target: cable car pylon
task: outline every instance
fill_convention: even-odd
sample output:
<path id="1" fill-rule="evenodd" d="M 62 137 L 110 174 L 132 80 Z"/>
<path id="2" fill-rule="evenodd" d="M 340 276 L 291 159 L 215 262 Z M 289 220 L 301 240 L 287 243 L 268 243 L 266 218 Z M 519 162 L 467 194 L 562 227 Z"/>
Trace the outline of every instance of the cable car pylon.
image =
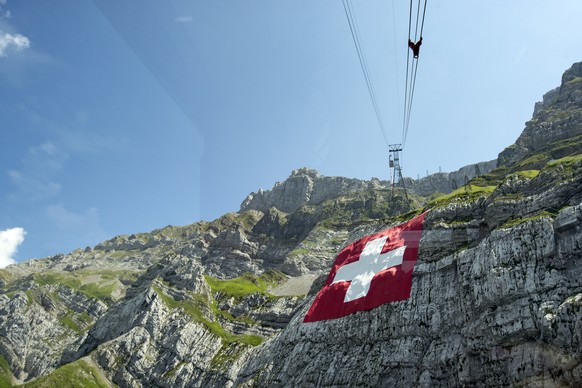
<path id="1" fill-rule="evenodd" d="M 407 202 L 410 203 L 407 192 L 404 179 L 402 173 L 402 169 L 400 163 L 400 152 L 402 152 L 402 144 L 389 144 L 389 151 L 390 154 L 389 159 L 389 164 L 391 172 L 391 198 L 393 198 L 396 186 L 400 186 L 402 188 Z"/>

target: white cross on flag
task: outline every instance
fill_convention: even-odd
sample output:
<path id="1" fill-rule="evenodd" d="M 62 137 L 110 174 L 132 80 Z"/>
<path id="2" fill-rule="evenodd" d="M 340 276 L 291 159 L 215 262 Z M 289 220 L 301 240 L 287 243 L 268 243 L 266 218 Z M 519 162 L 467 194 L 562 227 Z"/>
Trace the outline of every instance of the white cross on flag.
<path id="1" fill-rule="evenodd" d="M 409 298 L 412 284 L 412 274 L 418 253 L 418 245 L 421 235 L 423 222 L 426 212 L 405 223 L 362 238 L 345 247 L 337 256 L 324 286 L 317 295 L 312 305 L 304 318 L 304 322 L 311 322 L 339 318 L 358 311 L 369 310 L 386 303 L 402 300 Z"/>

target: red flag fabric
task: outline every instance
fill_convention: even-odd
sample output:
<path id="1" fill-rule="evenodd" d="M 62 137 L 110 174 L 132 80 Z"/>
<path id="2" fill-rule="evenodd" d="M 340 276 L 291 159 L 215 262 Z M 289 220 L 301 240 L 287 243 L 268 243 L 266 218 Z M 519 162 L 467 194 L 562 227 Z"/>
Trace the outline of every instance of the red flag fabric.
<path id="1" fill-rule="evenodd" d="M 418 245 L 421 235 L 423 222 L 426 212 L 402 224 L 362 238 L 345 247 L 338 255 L 335 260 L 325 284 L 316 297 L 305 317 L 303 322 L 312 322 L 339 318 L 360 311 L 369 310 L 390 302 L 402 300 L 409 298 L 412 284 L 412 272 L 417 259 L 418 251 Z"/>

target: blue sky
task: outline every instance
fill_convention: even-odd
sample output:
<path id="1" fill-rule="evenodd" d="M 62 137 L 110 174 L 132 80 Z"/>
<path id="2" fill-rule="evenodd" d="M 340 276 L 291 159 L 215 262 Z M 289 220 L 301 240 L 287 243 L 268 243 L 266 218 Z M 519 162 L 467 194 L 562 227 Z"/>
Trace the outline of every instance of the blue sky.
<path id="1" fill-rule="evenodd" d="M 387 147 L 375 117 L 341 0 L 118 1 L 34 0 L 0 0 L 0 118 L 2 137 L 0 159 L 0 264 L 56 254 L 94 245 L 115 235 L 145 232 L 170 224 L 183 225 L 237 210 L 247 194 L 285 179 L 293 169 L 308 166 L 325 175 L 389 179 Z M 415 178 L 440 170 L 451 171 L 467 164 L 492 159 L 519 136 L 542 94 L 559 85 L 561 74 L 574 62 L 580 61 L 582 1 L 548 0 L 480 1 L 429 0 L 409 134 L 402 158 L 405 175 Z M 389 143 L 401 142 L 408 11 L 408 2 L 397 0 L 351 0 Z"/>

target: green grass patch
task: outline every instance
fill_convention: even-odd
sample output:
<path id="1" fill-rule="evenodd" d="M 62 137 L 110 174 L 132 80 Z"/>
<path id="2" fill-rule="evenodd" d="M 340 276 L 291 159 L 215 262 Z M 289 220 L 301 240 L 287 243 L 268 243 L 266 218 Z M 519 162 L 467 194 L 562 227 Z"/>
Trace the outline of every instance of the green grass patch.
<path id="1" fill-rule="evenodd" d="M 207 230 L 209 223 L 205 221 L 201 221 L 199 222 L 183 226 L 177 226 L 169 225 L 160 229 L 153 230 L 150 234 L 156 236 L 162 236 L 168 238 L 174 239 L 187 238 L 191 238 L 206 230 Z"/>
<path id="2" fill-rule="evenodd" d="M 422 213 L 423 208 L 418 208 L 392 218 L 390 219 L 393 220 L 393 221 L 403 223 Z"/>
<path id="3" fill-rule="evenodd" d="M 236 278 L 225 280 L 221 280 L 205 274 L 205 278 L 214 293 L 221 292 L 228 296 L 236 298 L 241 298 L 253 293 L 260 293 L 268 295 L 267 290 L 270 286 L 275 286 L 286 280 L 286 276 L 280 272 L 272 271 L 268 271 L 258 277 L 248 273 L 244 274 Z"/>
<path id="4" fill-rule="evenodd" d="M 87 388 L 112 387 L 112 384 L 104 378 L 98 370 L 96 366 L 84 359 L 80 359 L 72 363 L 60 367 L 47 376 L 41 377 L 33 381 L 24 384 L 23 387 L 29 388 L 52 387 L 64 387 Z"/>
<path id="5" fill-rule="evenodd" d="M 54 285 L 62 285 L 68 287 L 77 291 L 92 299 L 98 299 L 109 303 L 113 301 L 112 295 L 119 287 L 126 287 L 122 284 L 131 284 L 135 282 L 139 274 L 138 272 L 128 271 L 117 271 L 113 270 L 95 271 L 80 270 L 72 272 L 50 272 L 36 273 L 32 276 L 34 281 L 41 286 Z"/>
<path id="6" fill-rule="evenodd" d="M 582 135 L 578 136 L 572 137 L 545 145 L 542 149 L 536 152 L 538 153 L 543 152 L 548 156 L 546 160 L 547 161 L 551 159 L 559 159 L 566 156 L 581 154 L 582 150 Z M 582 108 L 575 111 L 582 113 Z"/>
<path id="7" fill-rule="evenodd" d="M 508 169 L 505 165 L 497 168 L 486 174 L 481 175 L 474 178 L 470 180 L 469 184 L 473 186 L 487 187 L 492 186 L 497 186 L 504 180 L 508 173 Z M 456 190 L 464 189 L 462 187 Z"/>
<path id="8" fill-rule="evenodd" d="M 439 191 L 435 191 L 437 192 L 434 192 L 427 197 L 426 198 L 427 201 L 429 202 L 434 200 L 446 194 Z"/>
<path id="9" fill-rule="evenodd" d="M 460 188 L 456 190 L 451 193 L 438 198 L 435 200 L 428 203 L 427 208 L 432 208 L 443 207 L 451 203 L 470 203 L 475 201 L 481 197 L 487 197 L 493 193 L 497 186 L 488 186 L 468 185 Z"/>
<path id="10" fill-rule="evenodd" d="M 43 273 L 35 273 L 33 276 L 34 281 L 40 286 L 53 285 L 62 285 L 66 286 L 70 288 L 77 289 L 80 287 L 81 283 L 79 278 L 73 274 L 57 273 L 52 273 L 47 272 Z"/>
<path id="11" fill-rule="evenodd" d="M 11 291 L 4 294 L 5 295 L 10 299 L 11 299 L 16 295 L 22 293 L 24 294 L 27 300 L 27 305 L 29 306 L 33 303 L 34 303 L 35 290 L 18 291 L 19 290 L 15 291 Z"/>
<path id="12" fill-rule="evenodd" d="M 289 259 L 300 255 L 305 255 L 309 253 L 310 251 L 304 248 L 297 248 L 293 250 L 288 254 Z"/>
<path id="13" fill-rule="evenodd" d="M 537 169 L 542 168 L 547 162 L 550 158 L 550 155 L 546 152 L 541 152 L 536 154 L 535 154 L 519 161 L 512 169 L 514 171 Z"/>
<path id="14" fill-rule="evenodd" d="M 223 345 L 221 349 L 216 353 L 210 363 L 211 369 L 217 370 L 221 370 L 226 366 L 230 364 L 240 357 L 243 352 L 247 347 L 239 345 L 229 346 Z"/>
<path id="15" fill-rule="evenodd" d="M 184 361 L 183 361 L 181 362 L 180 362 L 174 367 L 168 371 L 163 374 L 162 377 L 163 379 L 167 379 L 173 377 L 177 372 L 180 369 L 185 365 L 188 363 Z"/>
<path id="16" fill-rule="evenodd" d="M 5 388 L 12 387 L 13 385 L 13 375 L 10 366 L 4 356 L 0 354 L 0 388 Z"/>
<path id="17" fill-rule="evenodd" d="M 89 324 L 91 324 L 93 320 L 92 319 L 89 314 L 85 311 L 84 312 L 78 315 L 78 319 L 82 322 L 88 325 Z"/>
<path id="18" fill-rule="evenodd" d="M 514 193 L 512 194 L 505 194 L 497 196 L 494 200 L 495 202 L 502 201 L 517 201 L 522 199 L 526 196 L 522 193 Z"/>
<path id="19" fill-rule="evenodd" d="M 166 306 L 173 309 L 181 309 L 195 321 L 205 326 L 210 331 L 223 340 L 223 342 L 227 344 L 235 342 L 255 346 L 262 344 L 263 338 L 256 335 L 237 335 L 227 332 L 218 322 L 209 320 L 202 312 L 202 309 L 209 308 L 210 303 L 206 300 L 206 304 L 204 301 L 205 297 L 200 295 L 199 298 L 182 300 L 178 301 L 163 292 L 158 286 L 154 285 L 153 288 L 160 297 Z"/>
<path id="20" fill-rule="evenodd" d="M 65 314 L 58 317 L 59 322 L 64 326 L 79 334 L 86 332 L 90 327 L 92 323 L 92 320 L 88 313 L 86 312 L 79 314 L 74 311 L 70 309 L 66 309 L 68 310 Z"/>
<path id="21" fill-rule="evenodd" d="M 522 170 L 517 172 L 514 174 L 521 178 L 532 179 L 538 176 L 540 172 L 540 170 Z"/>
<path id="22" fill-rule="evenodd" d="M 499 227 L 499 229 L 509 229 L 526 222 L 536 220 L 541 218 L 546 217 L 553 219 L 556 215 L 548 211 L 543 211 L 535 215 L 529 217 L 517 218 L 511 218 L 504 223 L 504 224 Z"/>
<path id="23" fill-rule="evenodd" d="M 546 168 L 554 168 L 558 166 L 559 165 L 561 165 L 566 168 L 571 168 L 574 164 L 578 162 L 582 162 L 582 154 L 577 155 L 567 156 L 547 163 Z"/>
<path id="24" fill-rule="evenodd" d="M 94 283 L 88 283 L 81 286 L 78 290 L 82 293 L 89 297 L 94 299 L 107 300 L 112 300 L 112 294 L 118 286 L 113 283 L 104 284 Z"/>
<path id="25" fill-rule="evenodd" d="M 464 242 L 466 243 L 462 243 L 455 251 L 455 253 L 459 254 L 460 253 L 467 250 L 469 247 L 470 246 L 468 242 Z"/>
<path id="26" fill-rule="evenodd" d="M 68 308 L 67 314 L 63 315 L 58 318 L 60 323 L 64 326 L 69 328 L 78 334 L 84 333 L 92 326 L 93 320 L 86 311 L 80 314 Z"/>
<path id="27" fill-rule="evenodd" d="M 553 163 L 557 161 L 549 161 L 552 159 L 557 159 L 559 160 L 565 157 L 579 155 L 582 151 L 582 135 L 573 137 L 548 144 L 538 150 L 534 154 L 527 157 L 518 162 L 511 170 L 514 172 L 524 170 L 541 169 L 549 163 Z"/>
<path id="28" fill-rule="evenodd" d="M 243 335 L 237 335 L 233 336 L 233 341 L 230 342 L 237 342 L 249 345 L 255 347 L 255 346 L 259 346 L 263 342 L 263 338 L 261 336 L 257 335 L 252 335 L 247 334 Z"/>
<path id="29" fill-rule="evenodd" d="M 510 174 L 505 178 L 504 182 L 511 179 L 516 178 L 520 180 L 531 180 L 535 178 L 540 174 L 540 170 L 520 170 Z M 495 198 L 496 201 L 501 200 L 515 200 L 520 199 L 524 197 L 523 193 L 517 192 L 518 193 L 500 195 Z"/>
<path id="30" fill-rule="evenodd" d="M 77 333 L 82 333 L 83 331 L 79 324 L 75 321 L 71 315 L 71 313 L 67 313 L 67 314 L 59 318 L 59 321 L 62 325 L 67 327 Z"/>
<path id="31" fill-rule="evenodd" d="M 347 234 L 340 234 L 335 236 L 331 239 L 331 243 L 334 245 L 341 245 L 345 242 L 347 238 Z"/>
<path id="32" fill-rule="evenodd" d="M 178 309 L 180 308 L 184 310 L 186 314 L 187 314 L 196 321 L 199 322 L 207 321 L 202 311 L 205 305 L 209 302 L 207 300 L 205 304 L 201 299 L 205 299 L 202 295 L 200 299 L 196 298 L 186 300 L 182 300 L 178 301 L 163 292 L 162 289 L 155 285 L 153 285 L 153 288 L 163 301 L 165 305 L 173 309 Z"/>
<path id="33" fill-rule="evenodd" d="M 260 220 L 261 216 L 259 212 L 253 210 L 249 210 L 242 213 L 234 212 L 226 214 L 211 223 L 215 225 L 222 227 L 241 226 L 246 229 L 250 229 Z"/>
<path id="34" fill-rule="evenodd" d="M 24 292 L 27 298 L 27 303 L 29 306 L 32 305 L 35 299 L 35 290 L 27 290 Z"/>
<path id="35" fill-rule="evenodd" d="M 235 317 L 227 311 L 221 310 L 218 307 L 218 303 L 214 298 L 210 306 L 214 314 L 220 316 L 229 321 L 236 322 L 240 322 L 245 324 L 249 326 L 253 326 L 257 324 L 257 322 L 251 318 L 247 316 L 243 316 Z"/>
<path id="36" fill-rule="evenodd" d="M 566 82 L 566 85 L 571 85 L 576 84 L 582 82 L 582 77 L 576 76 L 574 78 Z"/>
<path id="37" fill-rule="evenodd" d="M 553 171 L 560 167 L 563 169 L 559 173 L 559 181 L 563 182 L 579 176 L 582 165 L 582 153 L 577 155 L 572 155 L 563 157 L 559 159 L 548 162 L 542 171 Z"/>
<path id="38" fill-rule="evenodd" d="M 4 287 L 8 286 L 12 281 L 13 279 L 13 275 L 8 271 L 4 269 L 0 269 L 0 285 L 2 285 Z"/>

